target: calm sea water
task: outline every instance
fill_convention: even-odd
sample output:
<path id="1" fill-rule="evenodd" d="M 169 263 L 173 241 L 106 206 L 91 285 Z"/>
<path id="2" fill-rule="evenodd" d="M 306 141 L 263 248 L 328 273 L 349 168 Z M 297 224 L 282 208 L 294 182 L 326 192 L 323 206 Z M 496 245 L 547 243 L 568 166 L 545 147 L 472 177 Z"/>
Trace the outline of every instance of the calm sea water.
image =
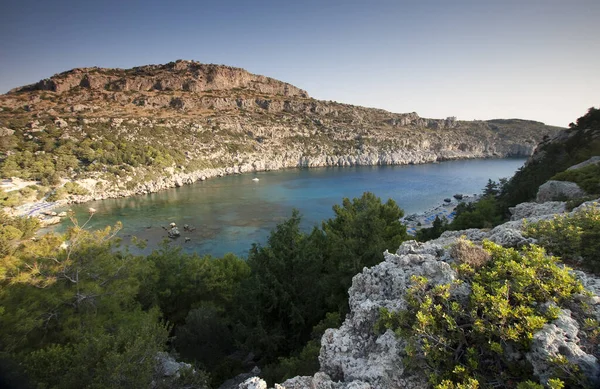
<path id="1" fill-rule="evenodd" d="M 124 229 L 119 234 L 126 244 L 133 235 L 148 241 L 147 253 L 155 248 L 168 235 L 163 228 L 174 222 L 179 226 L 182 236 L 170 244 L 180 245 L 184 251 L 220 256 L 230 251 L 245 257 L 252 243 L 264 243 L 270 232 L 277 224 L 290 216 L 295 207 L 303 214 L 303 227 L 308 229 L 333 216 L 332 205 L 341 203 L 343 197 L 360 197 L 364 191 L 371 191 L 384 200 L 393 198 L 407 214 L 421 212 L 440 204 L 446 198 L 456 193 L 469 194 L 480 193 L 488 179 L 510 178 L 523 164 L 525 159 L 497 159 L 452 161 L 424 165 L 297 169 L 229 176 L 206 181 L 149 195 L 93 202 L 71 207 L 80 221 L 87 219 L 87 208 L 92 207 L 98 210 L 87 226 L 98 228 L 121 221 Z M 182 231 L 185 223 L 196 228 L 193 232 Z M 71 222 L 65 222 L 55 229 L 63 232 Z M 259 177 L 259 182 L 251 180 Z M 184 237 L 191 239 L 186 243 Z"/>

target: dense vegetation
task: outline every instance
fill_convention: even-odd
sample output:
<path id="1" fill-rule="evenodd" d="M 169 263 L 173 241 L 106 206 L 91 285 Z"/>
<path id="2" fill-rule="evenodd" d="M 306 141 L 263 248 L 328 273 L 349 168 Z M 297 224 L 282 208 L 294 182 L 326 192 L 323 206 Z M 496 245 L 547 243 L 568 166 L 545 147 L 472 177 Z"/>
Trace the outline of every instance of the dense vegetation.
<path id="1" fill-rule="evenodd" d="M 526 166 L 519 170 L 507 184 L 504 192 L 501 197 L 503 208 L 506 210 L 511 206 L 534 199 L 539 186 L 558 173 L 565 171 L 569 167 L 585 161 L 591 157 L 600 155 L 600 139 L 597 135 L 600 130 L 600 110 L 592 107 L 586 114 L 578 119 L 575 124 L 571 123 L 570 128 L 564 135 L 564 139 L 557 142 L 546 142 L 539 145 L 537 153 L 539 157 L 533 160 Z M 595 194 L 599 192 L 590 192 Z"/>
<path id="2" fill-rule="evenodd" d="M 534 334 L 547 322 L 556 318 L 561 306 L 565 306 L 584 288 L 570 273 L 568 268 L 560 266 L 556 258 L 546 255 L 543 249 L 533 246 L 526 248 L 521 252 L 485 242 L 482 250 L 467 241 L 459 240 L 453 248 L 454 267 L 460 277 L 452 283 L 435 285 L 425 278 L 414 276 L 407 294 L 407 310 L 393 312 L 383 309 L 376 329 L 380 331 L 390 328 L 407 341 L 405 362 L 409 368 L 423 371 L 437 389 L 492 387 L 515 388 L 543 388 L 530 381 L 532 374 L 531 367 L 526 359 L 510 358 L 516 352 L 526 352 L 530 347 Z M 558 358 L 554 377 L 549 382 L 550 388 L 586 388 L 590 384 L 576 369 Z M 598 339 L 598 323 L 589 317 L 582 332 Z"/>
<path id="3" fill-rule="evenodd" d="M 596 207 L 591 206 L 580 209 L 572 215 L 557 215 L 551 220 L 545 220 L 534 223 L 527 224 L 525 230 L 526 234 L 537 239 L 539 244 L 555 255 L 559 256 L 565 261 L 576 266 L 584 268 L 600 275 L 600 210 Z"/>
<path id="4" fill-rule="evenodd" d="M 29 219 L 12 219 L 1 215 L 0 238 L 0 357 L 19 367 L 14 375 L 26 375 L 36 388 L 148 387 L 151 381 L 159 379 L 154 374 L 155 355 L 162 350 L 176 351 L 181 358 L 210 373 L 208 381 L 203 373 L 181 375 L 180 382 L 164 382 L 165 385 L 195 387 L 215 385 L 256 363 L 264 367 L 267 377 L 279 381 L 292 375 L 313 373 L 316 369 L 320 337 L 326 328 L 337 325 L 347 310 L 347 292 L 354 274 L 381 261 L 383 251 L 396 249 L 407 236 L 406 229 L 399 221 L 403 211 L 390 199 L 385 203 L 372 194 L 365 193 L 361 198 L 347 199 L 334 208 L 335 216 L 308 233 L 299 230 L 300 216 L 297 212 L 273 231 L 266 244 L 252 246 L 247 262 L 232 255 L 216 258 L 185 254 L 166 245 L 146 257 L 132 255 L 126 250 L 117 250 L 116 227 L 94 232 L 77 225 L 65 236 L 46 235 L 34 241 L 23 239 L 31 236 L 37 225 Z"/>
<path id="5" fill-rule="evenodd" d="M 589 159 L 594 156 L 600 156 L 600 110 L 592 107 L 586 114 L 577 120 L 576 124 L 571 123 L 568 131 L 562 134 L 558 140 L 541 142 L 533 158 L 509 180 L 501 179 L 497 182 L 489 180 L 479 201 L 471 203 L 460 203 L 456 209 L 456 216 L 451 223 L 439 218 L 435 220 L 432 227 L 419 230 L 416 238 L 423 241 L 438 238 L 445 230 L 461 230 L 471 228 L 491 228 L 508 220 L 510 215 L 509 208 L 521 203 L 534 200 L 540 185 L 549 180 L 569 181 L 577 183 L 589 196 L 582 200 L 593 200 L 600 194 L 600 164 L 594 164 L 571 170 L 566 169 Z M 582 201 L 567 204 L 572 207 L 580 204 Z"/>

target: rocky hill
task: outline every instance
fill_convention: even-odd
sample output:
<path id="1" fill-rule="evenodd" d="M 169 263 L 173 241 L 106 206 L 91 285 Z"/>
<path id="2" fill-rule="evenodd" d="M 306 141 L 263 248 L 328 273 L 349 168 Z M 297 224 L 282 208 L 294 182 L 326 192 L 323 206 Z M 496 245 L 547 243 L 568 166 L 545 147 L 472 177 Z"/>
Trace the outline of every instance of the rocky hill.
<path id="1" fill-rule="evenodd" d="M 416 113 L 393 113 L 382 110 L 313 99 L 303 90 L 289 84 L 232 67 L 179 60 L 165 65 L 153 65 L 124 69 L 82 68 L 65 72 L 31 85 L 13 89 L 0 97 L 0 174 L 2 178 L 15 177 L 42 181 L 49 186 L 58 184 L 65 179 L 79 181 L 88 195 L 79 199 L 112 197 L 151 192 L 216 175 L 294 167 L 370 165 L 425 163 L 451 159 L 529 156 L 543 136 L 554 136 L 560 129 L 537 122 L 522 120 L 460 121 L 455 118 L 437 119 L 420 118 Z"/>

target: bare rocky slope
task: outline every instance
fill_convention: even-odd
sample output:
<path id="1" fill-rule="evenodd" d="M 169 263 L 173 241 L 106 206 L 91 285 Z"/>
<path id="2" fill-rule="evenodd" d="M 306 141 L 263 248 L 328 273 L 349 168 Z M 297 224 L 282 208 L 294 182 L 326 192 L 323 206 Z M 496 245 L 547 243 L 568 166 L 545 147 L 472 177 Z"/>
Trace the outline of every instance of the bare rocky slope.
<path id="1" fill-rule="evenodd" d="M 425 119 L 414 113 L 393 113 L 381 110 L 312 99 L 307 92 L 289 84 L 232 67 L 179 60 L 165 65 L 153 65 L 124 69 L 82 68 L 65 72 L 31 85 L 14 89 L 0 98 L 0 173 L 4 179 L 13 176 L 32 179 L 57 176 L 80 182 L 88 191 L 88 195 L 74 196 L 80 200 L 148 193 L 218 175 L 296 167 L 407 164 L 427 163 L 450 159 L 529 156 L 542 137 L 555 135 L 559 129 L 536 122 L 516 119 L 481 121 L 459 121 L 452 117 L 444 119 Z"/>

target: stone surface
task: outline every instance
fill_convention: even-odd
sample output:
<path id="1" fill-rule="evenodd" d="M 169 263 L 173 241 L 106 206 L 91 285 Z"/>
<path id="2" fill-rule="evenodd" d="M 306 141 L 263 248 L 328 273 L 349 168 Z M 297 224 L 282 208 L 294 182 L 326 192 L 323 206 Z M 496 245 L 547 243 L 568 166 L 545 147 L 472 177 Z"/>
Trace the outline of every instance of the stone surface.
<path id="1" fill-rule="evenodd" d="M 259 367 L 254 367 L 250 372 L 246 373 L 242 373 L 233 378 L 225 381 L 224 383 L 220 385 L 218 389 L 238 389 L 241 384 L 250 378 L 254 377 L 259 375 L 261 371 Z"/>
<path id="2" fill-rule="evenodd" d="M 535 200 L 540 203 L 551 201 L 574 199 L 583 197 L 587 194 L 575 183 L 567 181 L 558 181 L 550 180 L 540 186 Z"/>
<path id="3" fill-rule="evenodd" d="M 521 203 L 516 206 L 509 209 L 511 213 L 511 221 L 523 219 L 529 219 L 546 215 L 561 213 L 565 212 L 566 208 L 566 203 L 557 201 L 550 201 L 542 203 Z"/>
<path id="4" fill-rule="evenodd" d="M 578 337 L 579 327 L 577 323 L 571 316 L 570 310 L 562 310 L 558 318 L 552 322 L 545 324 L 543 328 L 535 334 L 530 352 L 526 356 L 527 360 L 532 364 L 535 375 L 539 377 L 541 383 L 546 384 L 549 378 L 551 378 L 555 367 L 547 361 L 551 358 L 562 355 L 568 359 L 569 363 L 576 365 L 585 376 L 589 378 L 595 388 L 600 384 L 600 365 L 594 356 L 586 353 L 579 347 L 578 343 L 579 339 Z"/>
<path id="5" fill-rule="evenodd" d="M 267 385 L 265 381 L 257 377 L 253 377 L 248 379 L 239 385 L 239 389 L 267 389 Z"/>

